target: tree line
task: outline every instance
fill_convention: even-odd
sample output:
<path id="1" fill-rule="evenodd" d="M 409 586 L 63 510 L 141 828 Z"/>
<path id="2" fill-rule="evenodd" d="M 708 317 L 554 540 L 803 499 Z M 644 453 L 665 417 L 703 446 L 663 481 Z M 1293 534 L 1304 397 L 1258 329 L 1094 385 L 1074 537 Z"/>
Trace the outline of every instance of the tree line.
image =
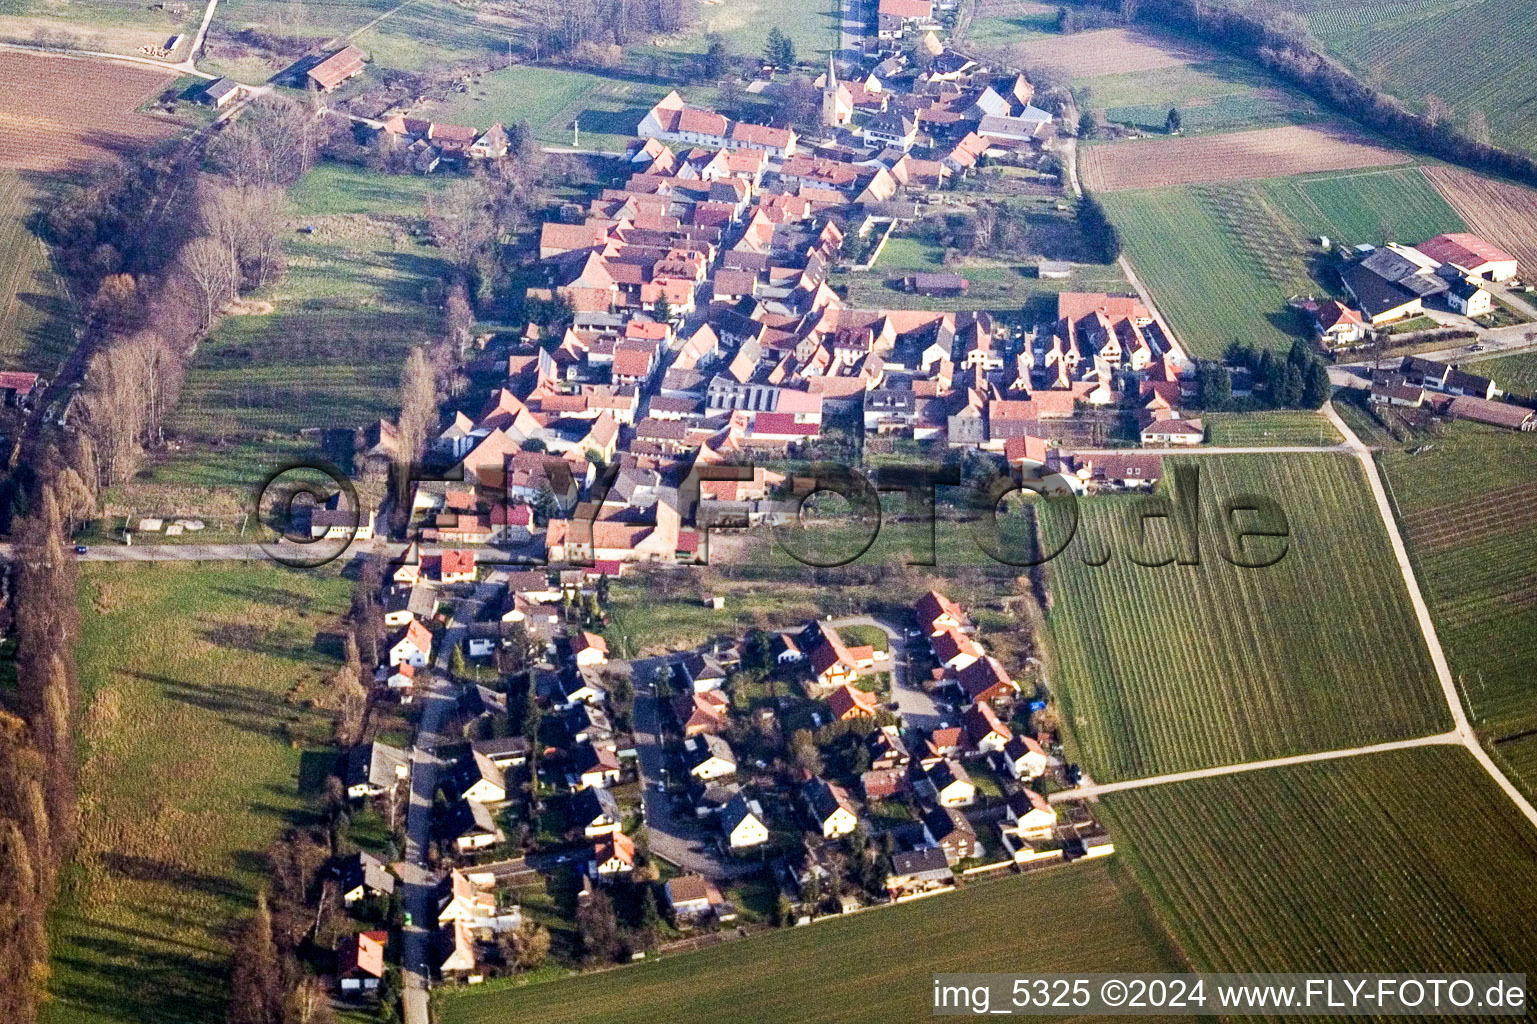
<path id="1" fill-rule="evenodd" d="M 1246 411 L 1281 408 L 1302 409 L 1319 409 L 1328 399 L 1332 391 L 1327 365 L 1307 344 L 1298 339 L 1284 357 L 1268 349 L 1257 348 L 1236 341 L 1227 348 L 1224 363 L 1202 361 L 1197 368 L 1198 400 L 1202 408 L 1214 411 Z M 1252 395 L 1235 399 L 1232 384 L 1232 369 L 1246 370 L 1252 383 Z"/>
<path id="2" fill-rule="evenodd" d="M 49 977 L 46 919 L 56 894 L 60 868 L 73 851 L 76 823 L 74 781 L 75 752 L 72 726 L 79 693 L 73 649 L 79 629 L 73 557 L 66 551 L 66 519 L 56 486 L 47 480 L 60 469 L 57 457 L 50 452 L 35 491 L 35 512 L 18 524 L 15 557 L 16 688 L 0 704 L 0 972 L 7 980 L 0 988 L 0 1020 L 31 1024 L 46 991 Z"/>

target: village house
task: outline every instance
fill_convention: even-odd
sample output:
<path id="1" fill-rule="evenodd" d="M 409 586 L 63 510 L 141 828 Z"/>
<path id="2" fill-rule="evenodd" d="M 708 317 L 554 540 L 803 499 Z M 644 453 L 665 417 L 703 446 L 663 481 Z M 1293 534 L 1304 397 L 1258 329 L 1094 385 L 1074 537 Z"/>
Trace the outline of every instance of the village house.
<path id="1" fill-rule="evenodd" d="M 924 790 L 943 808 L 971 806 L 975 801 L 976 789 L 969 775 L 959 761 L 945 757 L 928 769 L 923 780 Z"/>
<path id="2" fill-rule="evenodd" d="M 364 53 L 355 46 L 349 45 L 332 54 L 318 63 L 307 72 L 307 79 L 322 92 L 331 92 L 344 82 L 362 73 L 365 66 Z"/>
<path id="3" fill-rule="evenodd" d="M 622 832 L 615 832 L 594 843 L 592 858 L 589 863 L 590 874 L 599 880 L 604 881 L 628 875 L 633 871 L 635 864 L 635 847 L 633 839 Z"/>
<path id="4" fill-rule="evenodd" d="M 1050 838 L 1057 820 L 1056 811 L 1044 796 L 1032 789 L 1022 788 L 1011 794 L 1006 803 L 1005 820 L 1009 826 L 1005 831 L 1011 831 L 1026 840 Z"/>
<path id="5" fill-rule="evenodd" d="M 926 836 L 931 843 L 942 851 L 947 862 L 952 866 L 961 861 L 982 855 L 982 847 L 974 828 L 966 817 L 952 806 L 943 806 L 932 809 L 923 816 L 923 825 Z"/>
<path id="6" fill-rule="evenodd" d="M 762 809 L 757 801 L 748 799 L 739 791 L 720 811 L 719 822 L 729 847 L 734 850 L 751 849 L 762 845 L 769 840 L 769 832 Z"/>
<path id="7" fill-rule="evenodd" d="M 1007 769 L 1013 777 L 1022 781 L 1032 780 L 1044 774 L 1049 764 L 1049 759 L 1043 747 L 1035 738 L 1020 734 L 1015 734 L 1005 744 L 1002 751 Z"/>
<path id="8" fill-rule="evenodd" d="M 990 704 L 984 702 L 969 706 L 962 714 L 962 723 L 967 732 L 971 747 L 982 754 L 987 754 L 1002 751 L 1014 735 L 1011 729 L 1001 721 Z"/>
<path id="9" fill-rule="evenodd" d="M 578 746 L 573 759 L 573 772 L 576 780 L 575 789 L 610 786 L 618 783 L 621 775 L 620 764 L 615 750 L 605 745 L 586 743 Z"/>
<path id="10" fill-rule="evenodd" d="M 586 631 L 582 631 L 571 638 L 570 645 L 575 664 L 580 667 L 587 667 L 605 664 L 608 659 L 609 648 L 603 637 Z"/>
<path id="11" fill-rule="evenodd" d="M 353 747 L 348 753 L 346 774 L 347 796 L 352 799 L 365 799 L 393 791 L 400 782 L 409 776 L 410 758 L 404 750 L 376 741 Z"/>
<path id="12" fill-rule="evenodd" d="M 684 756 L 690 775 L 703 781 L 707 781 L 733 775 L 737 769 L 736 757 L 727 741 L 718 735 L 705 733 L 687 739 L 684 744 Z"/>
<path id="13" fill-rule="evenodd" d="M 802 793 L 805 804 L 812 818 L 817 824 L 824 838 L 839 838 L 852 832 L 859 822 L 853 805 L 843 788 L 818 777 L 810 780 L 803 786 Z"/>
<path id="14" fill-rule="evenodd" d="M 935 845 L 904 852 L 896 852 L 891 855 L 891 865 L 886 882 L 887 891 L 894 899 L 954 886 L 954 879 L 949 860 L 944 850 Z"/>
<path id="15" fill-rule="evenodd" d="M 345 858 L 338 864 L 336 872 L 344 905 L 352 905 L 364 899 L 376 896 L 388 896 L 394 893 L 395 879 L 382 862 L 367 852 L 360 851 Z"/>
<path id="16" fill-rule="evenodd" d="M 583 835 L 589 839 L 619 831 L 622 821 L 621 812 L 614 796 L 606 787 L 590 787 L 574 793 L 568 806 L 568 820 L 573 828 L 580 828 Z"/>
<path id="17" fill-rule="evenodd" d="M 344 995 L 352 995 L 377 990 L 384 974 L 384 944 L 389 933 L 380 931 L 349 934 L 342 939 L 337 952 L 337 977 L 339 988 Z"/>
<path id="18" fill-rule="evenodd" d="M 727 724 L 727 700 L 717 691 L 706 691 L 699 693 L 680 695 L 674 699 L 672 706 L 673 713 L 685 738 L 723 731 Z"/>
<path id="19" fill-rule="evenodd" d="M 461 799 L 481 803 L 499 803 L 505 800 L 507 795 L 504 772 L 485 754 L 472 750 L 458 759 L 449 769 L 448 778 Z"/>
<path id="20" fill-rule="evenodd" d="M 445 834 L 452 839 L 456 850 L 463 855 L 498 845 L 505 841 L 505 835 L 498 826 L 492 813 L 485 804 L 478 801 L 461 799 L 451 805 L 445 824 Z"/>
<path id="21" fill-rule="evenodd" d="M 427 627 L 413 618 L 398 635 L 394 637 L 388 650 L 388 665 L 393 668 L 403 663 L 409 664 L 416 669 L 426 668 L 430 660 L 432 645 L 432 636 Z"/>
<path id="22" fill-rule="evenodd" d="M 845 683 L 837 687 L 828 697 L 827 701 L 834 721 L 845 721 L 859 717 L 874 718 L 878 709 L 878 699 L 875 694 L 862 690 Z"/>

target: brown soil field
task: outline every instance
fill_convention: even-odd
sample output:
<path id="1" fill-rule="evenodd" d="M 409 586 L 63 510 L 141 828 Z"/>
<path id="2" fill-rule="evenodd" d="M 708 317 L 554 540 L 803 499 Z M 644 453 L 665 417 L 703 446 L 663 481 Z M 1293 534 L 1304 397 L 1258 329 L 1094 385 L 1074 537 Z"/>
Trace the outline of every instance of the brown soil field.
<path id="1" fill-rule="evenodd" d="M 1466 222 L 1471 231 L 1515 256 L 1523 269 L 1537 266 L 1537 191 L 1484 178 L 1465 170 L 1444 166 L 1422 168 L 1423 172 L 1437 190 Z"/>
<path id="2" fill-rule="evenodd" d="M 171 134 L 175 127 L 135 111 L 146 99 L 175 80 L 171 74 L 103 61 L 0 51 L 0 168 L 53 173 L 69 170 L 85 162 L 113 156 Z"/>
<path id="3" fill-rule="evenodd" d="M 1211 59 L 1213 54 L 1199 45 L 1167 40 L 1136 30 L 1117 28 L 1090 31 L 1023 42 L 1010 48 L 1010 53 L 1025 66 L 1060 68 L 1074 79 L 1178 66 Z"/>
<path id="4" fill-rule="evenodd" d="M 1174 138 L 1085 147 L 1079 158 L 1084 185 L 1089 189 L 1111 191 L 1198 183 L 1288 176 L 1307 173 L 1402 164 L 1410 160 L 1405 154 L 1370 143 L 1355 135 L 1337 129 L 1314 126 L 1291 126 L 1210 136 Z"/>

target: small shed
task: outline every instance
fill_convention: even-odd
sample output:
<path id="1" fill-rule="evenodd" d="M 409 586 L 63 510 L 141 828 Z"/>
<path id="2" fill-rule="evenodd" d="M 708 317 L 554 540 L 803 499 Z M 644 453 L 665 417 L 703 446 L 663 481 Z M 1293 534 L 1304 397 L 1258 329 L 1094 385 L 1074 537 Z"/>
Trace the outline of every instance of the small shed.
<path id="1" fill-rule="evenodd" d="M 1069 278 L 1071 274 L 1071 263 L 1063 261 L 1040 260 L 1037 266 L 1037 273 L 1039 278 L 1060 280 Z"/>
<path id="2" fill-rule="evenodd" d="M 240 96 L 241 88 L 239 83 L 227 78 L 221 77 L 209 83 L 204 90 L 202 96 L 203 102 L 216 108 L 221 109 Z"/>
<path id="3" fill-rule="evenodd" d="M 969 290 L 969 280 L 956 274 L 944 273 L 920 272 L 906 278 L 903 283 L 907 291 L 928 296 L 965 296 Z"/>

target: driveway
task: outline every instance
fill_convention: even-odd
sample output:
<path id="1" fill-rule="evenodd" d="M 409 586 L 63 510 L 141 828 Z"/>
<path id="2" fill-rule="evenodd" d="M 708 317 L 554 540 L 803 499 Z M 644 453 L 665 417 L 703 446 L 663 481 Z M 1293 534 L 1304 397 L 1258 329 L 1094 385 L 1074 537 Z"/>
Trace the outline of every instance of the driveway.
<path id="1" fill-rule="evenodd" d="M 939 727 L 941 722 L 951 720 L 929 694 L 925 692 L 913 677 L 910 651 L 903 631 L 867 614 L 823 620 L 823 624 L 836 628 L 851 626 L 875 626 L 887 634 L 892 659 L 893 695 L 905 725 L 912 729 L 930 730 Z M 921 638 L 914 644 L 922 644 Z"/>

